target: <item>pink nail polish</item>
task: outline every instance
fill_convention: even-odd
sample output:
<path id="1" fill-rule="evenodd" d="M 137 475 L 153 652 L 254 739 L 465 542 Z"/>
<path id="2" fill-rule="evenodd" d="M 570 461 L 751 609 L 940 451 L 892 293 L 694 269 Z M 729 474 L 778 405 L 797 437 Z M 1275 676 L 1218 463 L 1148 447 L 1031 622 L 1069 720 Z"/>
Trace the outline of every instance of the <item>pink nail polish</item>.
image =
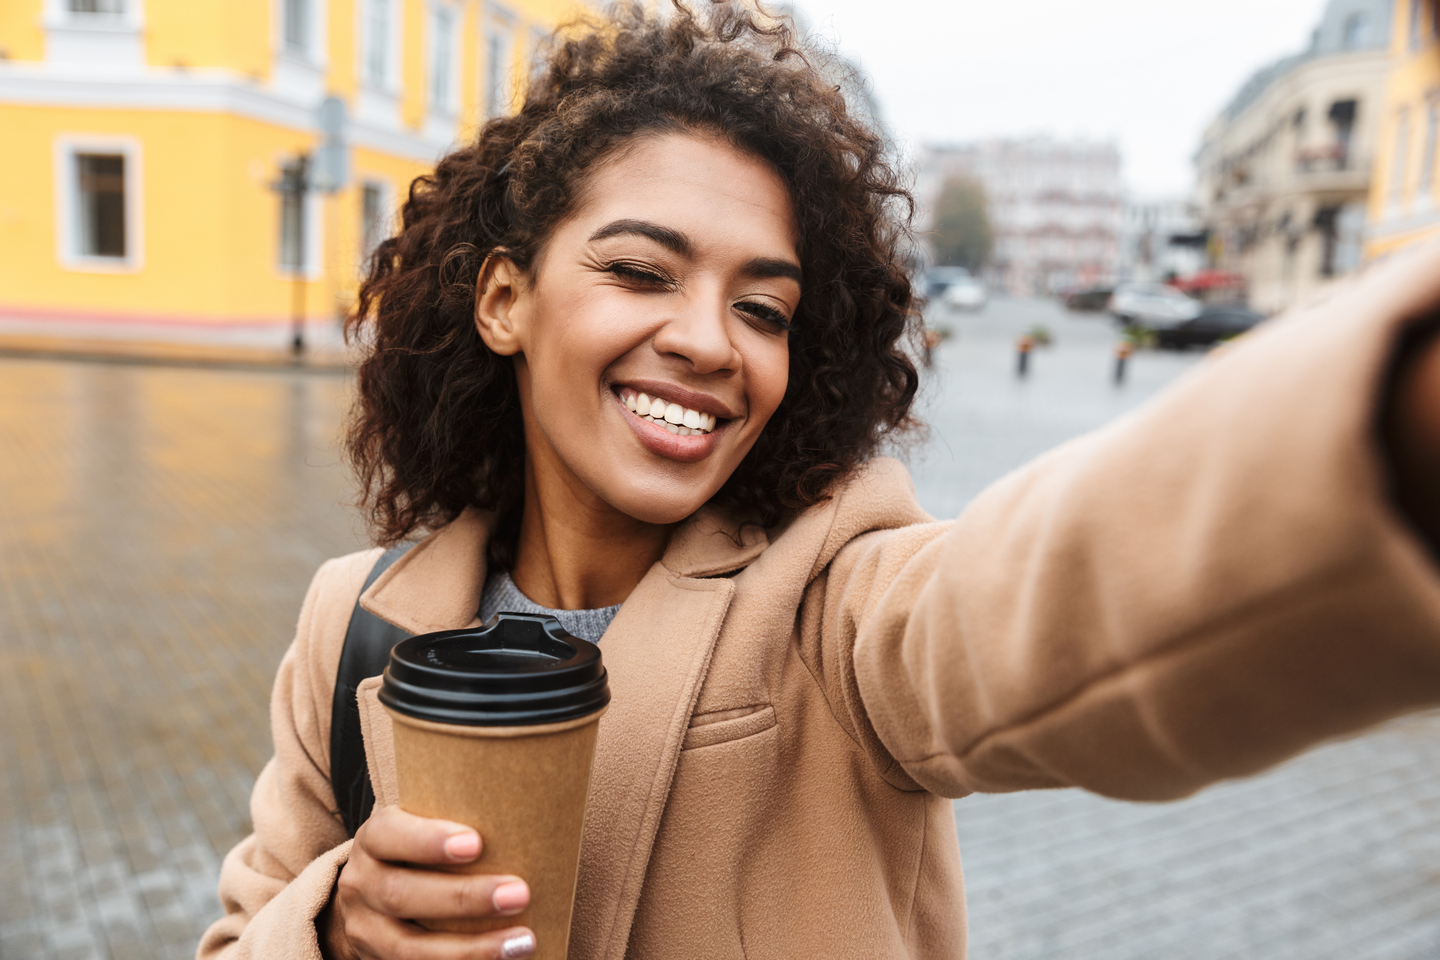
<path id="1" fill-rule="evenodd" d="M 454 860 L 461 861 L 473 860 L 478 855 L 479 849 L 478 835 L 471 833 L 461 833 L 450 837 L 445 841 L 444 848 L 447 856 Z"/>
<path id="2" fill-rule="evenodd" d="M 496 909 L 502 913 L 510 913 L 517 912 L 522 909 L 528 904 L 529 896 L 528 886 L 522 881 L 513 881 L 498 886 L 492 895 L 492 900 Z"/>
<path id="3" fill-rule="evenodd" d="M 536 946 L 534 936 L 529 933 L 509 938 L 502 943 L 500 956 L 506 960 L 518 960 L 532 955 Z"/>

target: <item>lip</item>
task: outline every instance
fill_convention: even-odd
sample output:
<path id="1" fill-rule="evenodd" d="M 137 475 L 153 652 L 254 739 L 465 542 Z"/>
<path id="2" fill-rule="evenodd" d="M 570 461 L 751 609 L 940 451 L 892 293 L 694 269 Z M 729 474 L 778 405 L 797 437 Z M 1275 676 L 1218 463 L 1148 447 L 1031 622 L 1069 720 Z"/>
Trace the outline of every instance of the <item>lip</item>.
<path id="1" fill-rule="evenodd" d="M 693 463 L 702 460 L 714 450 L 718 443 L 721 433 L 729 427 L 727 423 L 718 424 L 709 434 L 679 436 L 629 410 L 620 400 L 616 391 L 610 391 L 613 401 L 628 425 L 642 444 L 652 453 L 678 462 Z M 685 403 L 677 397 L 677 402 Z"/>
<path id="2" fill-rule="evenodd" d="M 740 412 L 733 409 L 714 396 L 685 388 L 676 384 L 655 380 L 625 380 L 611 383 L 611 393 L 618 395 L 618 391 L 623 388 L 629 388 L 638 393 L 644 393 L 651 397 L 660 397 L 669 402 L 674 402 L 698 412 L 710 414 L 721 420 L 731 420 L 741 416 Z"/>

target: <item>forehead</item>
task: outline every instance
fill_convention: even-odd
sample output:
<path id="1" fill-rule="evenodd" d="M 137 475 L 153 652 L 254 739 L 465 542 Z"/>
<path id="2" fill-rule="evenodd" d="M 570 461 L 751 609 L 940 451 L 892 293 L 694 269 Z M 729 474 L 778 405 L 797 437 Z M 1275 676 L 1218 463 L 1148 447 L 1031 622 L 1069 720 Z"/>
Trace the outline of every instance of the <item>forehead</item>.
<path id="1" fill-rule="evenodd" d="M 585 225 L 603 224 L 618 219 L 645 219 L 683 232 L 701 248 L 714 245 L 743 245 L 747 254 L 793 254 L 799 242 L 792 202 L 784 181 L 769 164 L 718 139 L 679 133 L 642 137 L 606 158 L 589 179 L 582 201 L 572 220 L 583 233 Z"/>

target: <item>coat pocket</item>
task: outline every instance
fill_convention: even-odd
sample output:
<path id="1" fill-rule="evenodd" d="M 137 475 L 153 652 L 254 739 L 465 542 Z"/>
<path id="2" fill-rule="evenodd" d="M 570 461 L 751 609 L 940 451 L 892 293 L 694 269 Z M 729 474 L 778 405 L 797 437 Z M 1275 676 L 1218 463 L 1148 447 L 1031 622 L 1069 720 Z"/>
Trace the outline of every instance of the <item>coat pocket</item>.
<path id="1" fill-rule="evenodd" d="M 775 726 L 777 722 L 775 710 L 772 705 L 765 704 L 697 715 L 692 718 L 680 749 L 688 750 L 735 741 L 762 733 Z"/>

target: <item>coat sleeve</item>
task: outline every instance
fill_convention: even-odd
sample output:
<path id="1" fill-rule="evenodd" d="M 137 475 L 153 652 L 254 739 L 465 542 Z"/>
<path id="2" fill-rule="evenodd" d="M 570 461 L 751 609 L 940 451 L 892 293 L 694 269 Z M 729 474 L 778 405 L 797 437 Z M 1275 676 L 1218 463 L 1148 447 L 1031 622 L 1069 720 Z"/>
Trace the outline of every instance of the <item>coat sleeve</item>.
<path id="1" fill-rule="evenodd" d="M 318 570 L 304 601 L 294 641 L 281 662 L 271 697 L 271 721 L 275 752 L 258 777 L 251 799 L 252 834 L 230 851 L 222 865 L 218 891 L 225 915 L 207 930 L 198 947 L 197 960 L 286 957 L 321 960 L 314 920 L 325 906 L 351 846 L 339 818 L 329 777 L 329 731 L 334 680 L 350 612 L 379 551 L 370 550 L 327 562 Z"/>
<path id="2" fill-rule="evenodd" d="M 1440 311 L 1440 248 L 1382 266 L 1317 305 L 1272 322 L 1206 362 L 1140 411 L 1050 453 L 985 490 L 955 522 L 865 533 L 846 542 L 811 588 L 820 608 L 807 628 L 826 651 L 825 677 L 836 712 L 894 785 L 945 795 L 1075 785 L 1114 797 L 1144 800 L 1178 798 L 1216 780 L 1258 772 L 1321 740 L 1440 702 L 1440 578 L 1433 557 L 1392 505 L 1377 425 L 1389 373 L 1406 327 Z"/>

